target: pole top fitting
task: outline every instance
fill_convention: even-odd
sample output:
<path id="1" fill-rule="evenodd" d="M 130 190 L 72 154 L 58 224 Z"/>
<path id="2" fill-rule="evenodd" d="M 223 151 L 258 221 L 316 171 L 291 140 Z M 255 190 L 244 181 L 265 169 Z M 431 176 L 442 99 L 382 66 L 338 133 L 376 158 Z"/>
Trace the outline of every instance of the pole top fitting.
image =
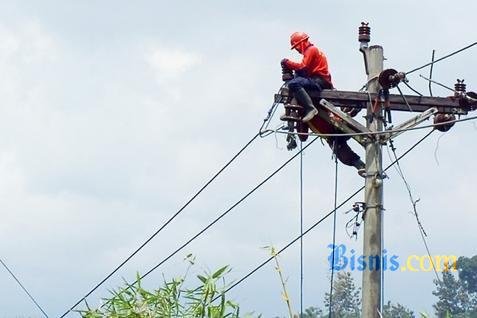
<path id="1" fill-rule="evenodd" d="M 361 44 L 361 47 L 367 47 L 369 42 L 370 42 L 370 35 L 371 29 L 368 22 L 361 22 L 361 26 L 359 27 L 358 32 L 359 32 L 358 39 Z"/>

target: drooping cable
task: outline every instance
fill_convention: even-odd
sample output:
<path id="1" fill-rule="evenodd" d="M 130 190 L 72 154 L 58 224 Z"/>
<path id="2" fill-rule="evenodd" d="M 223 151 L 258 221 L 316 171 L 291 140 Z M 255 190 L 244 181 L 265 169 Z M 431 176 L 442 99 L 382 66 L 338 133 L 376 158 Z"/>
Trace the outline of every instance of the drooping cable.
<path id="1" fill-rule="evenodd" d="M 408 102 L 404 94 L 403 94 L 401 89 L 400 88 L 398 84 L 396 87 L 398 90 L 406 105 L 412 114 L 414 112 L 412 108 Z"/>
<path id="2" fill-rule="evenodd" d="M 130 260 L 155 237 L 167 226 L 194 200 L 228 167 L 246 150 L 259 135 L 258 133 L 250 139 L 221 169 L 211 178 L 177 211 L 157 230 L 151 235 L 135 250 L 127 257 L 111 272 L 106 276 L 89 291 L 79 300 L 74 304 L 64 313 L 60 317 L 60 318 L 64 317 L 75 308 L 90 295 L 95 291 L 111 277 L 120 269 Z"/>
<path id="3" fill-rule="evenodd" d="M 389 145 L 394 155 L 396 165 L 395 167 L 399 175 L 403 181 L 407 190 L 413 209 L 413 213 L 415 217 L 419 231 L 421 237 L 428 255 L 431 264 L 435 275 L 437 279 L 437 281 L 441 281 L 439 276 L 435 265 L 430 252 L 426 239 L 427 235 L 421 222 L 417 210 L 417 203 L 421 200 L 419 199 L 415 200 L 412 193 L 410 186 L 405 177 L 402 169 L 400 165 L 399 159 L 397 159 L 396 150 L 392 140 L 390 140 Z M 434 131 L 432 129 L 431 133 Z"/>
<path id="4" fill-rule="evenodd" d="M 311 132 L 313 133 L 284 132 L 279 130 L 275 131 L 271 131 L 279 134 L 290 134 L 298 136 L 328 137 L 345 137 L 362 136 L 367 135 L 369 136 L 374 135 L 378 136 L 379 135 L 385 135 L 391 133 L 419 130 L 430 128 L 434 128 L 440 126 L 461 122 L 470 121 L 477 119 L 477 116 L 472 116 L 470 117 L 462 118 L 443 122 L 430 124 L 416 127 L 405 128 L 401 129 L 388 129 L 383 131 L 373 132 L 375 131 L 367 132 L 349 133 L 327 134 L 317 133 Z"/>
<path id="5" fill-rule="evenodd" d="M 277 107 L 280 103 L 276 101 L 274 101 L 267 113 L 267 115 L 264 119 L 262 124 L 259 130 L 259 135 L 262 139 L 272 133 L 274 132 L 270 130 L 269 131 L 268 127 L 277 109 Z M 285 84 L 285 82 L 279 89 L 277 93 L 282 89 Z"/>
<path id="6" fill-rule="evenodd" d="M 431 61 L 432 63 L 430 67 L 429 79 L 431 79 L 432 81 L 433 71 L 435 55 L 435 50 L 432 51 L 432 56 Z M 429 92 L 431 97 L 433 96 L 432 87 L 432 83 L 430 80 L 428 84 Z"/>
<path id="7" fill-rule="evenodd" d="M 303 201 L 303 143 L 304 142 L 300 141 L 300 237 L 301 235 L 300 242 L 300 317 L 304 316 L 303 315 L 303 301 L 304 295 L 303 297 L 304 289 L 304 268 L 303 239 L 304 218 Z"/>
<path id="8" fill-rule="evenodd" d="M 48 318 L 48 316 L 44 309 L 42 308 L 36 300 L 21 282 L 16 276 L 10 269 L 2 259 L 0 259 L 0 262 L 2 265 L 12 277 L 21 288 L 35 305 L 41 312 L 46 318 Z"/>
<path id="9" fill-rule="evenodd" d="M 477 42 L 475 42 L 471 44 L 458 50 L 453 52 L 434 61 L 406 72 L 406 76 L 407 75 L 419 70 L 431 65 L 433 65 L 439 62 L 452 56 L 468 49 L 476 45 L 477 45 Z"/>
<path id="10" fill-rule="evenodd" d="M 335 257 L 336 234 L 337 202 L 338 180 L 338 166 L 337 151 L 336 138 L 333 142 L 333 151 L 335 164 L 334 201 L 333 223 L 332 246 L 331 272 L 329 305 L 329 318 L 333 317 L 332 316 L 332 305 L 334 277 Z"/>
<path id="11" fill-rule="evenodd" d="M 423 96 L 423 94 L 418 91 L 412 87 L 411 87 L 407 81 L 403 81 L 403 82 L 409 89 L 415 93 L 420 96 Z"/>
<path id="12" fill-rule="evenodd" d="M 244 201 L 252 194 L 267 182 L 291 162 L 298 156 L 306 149 L 314 143 L 318 138 L 315 138 L 311 141 L 297 153 L 291 157 L 286 161 L 278 168 L 256 186 L 235 203 L 205 227 L 175 250 L 171 253 L 165 258 L 140 277 L 134 282 L 120 292 L 128 290 L 129 288 L 133 286 L 146 277 L 182 250 L 186 247 L 192 242 L 199 237 L 224 217 L 236 207 Z M 100 307 L 104 307 L 109 302 L 107 302 Z"/>
<path id="13" fill-rule="evenodd" d="M 295 243 L 302 237 L 306 235 L 314 229 L 325 220 L 330 216 L 338 209 L 345 205 L 348 202 L 356 195 L 363 190 L 366 186 L 362 186 L 362 187 L 358 189 L 346 199 L 340 203 L 337 207 L 328 213 L 311 226 L 299 236 L 295 238 L 275 253 L 277 256 L 282 253 Z M 272 261 L 274 257 L 269 257 L 253 269 L 247 274 L 238 280 L 224 291 L 224 293 L 228 292 L 239 285 L 262 268 L 271 261 Z M 401 155 L 397 160 L 401 160 L 403 158 L 414 149 L 428 137 L 433 132 L 431 131 L 423 137 Z M 396 160 L 387 166 L 384 170 L 385 171 L 389 170 L 396 162 Z M 219 295 L 212 300 L 214 301 L 222 297 Z"/>

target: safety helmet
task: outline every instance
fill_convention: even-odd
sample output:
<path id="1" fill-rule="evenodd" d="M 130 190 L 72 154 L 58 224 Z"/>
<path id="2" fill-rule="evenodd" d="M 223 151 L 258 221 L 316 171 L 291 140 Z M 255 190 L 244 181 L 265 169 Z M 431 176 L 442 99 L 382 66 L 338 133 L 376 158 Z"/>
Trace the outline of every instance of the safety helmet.
<path id="1" fill-rule="evenodd" d="M 296 48 L 299 44 L 309 39 L 309 37 L 306 33 L 302 32 L 295 32 L 290 36 L 290 40 L 291 48 L 292 50 Z"/>

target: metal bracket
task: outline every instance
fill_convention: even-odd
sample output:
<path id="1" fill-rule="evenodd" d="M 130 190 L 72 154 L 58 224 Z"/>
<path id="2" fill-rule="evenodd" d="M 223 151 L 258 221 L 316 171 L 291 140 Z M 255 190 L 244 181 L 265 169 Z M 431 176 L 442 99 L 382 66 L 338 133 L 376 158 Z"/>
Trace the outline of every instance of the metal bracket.
<path id="1" fill-rule="evenodd" d="M 438 112 L 438 109 L 435 107 L 433 107 L 429 109 L 410 119 L 404 122 L 397 126 L 389 128 L 389 130 L 393 130 L 394 132 L 385 133 L 383 137 L 383 140 L 388 141 L 386 140 L 392 139 L 403 133 L 406 129 L 412 128 L 418 125 L 424 121 L 430 118 L 430 117 Z"/>
<path id="2" fill-rule="evenodd" d="M 332 120 L 328 114 L 321 114 L 324 112 L 320 112 L 320 116 L 327 121 L 337 128 L 346 133 L 352 133 L 350 134 L 360 133 L 364 135 L 352 136 L 355 140 L 363 146 L 365 146 L 368 141 L 373 138 L 371 136 L 371 131 L 366 127 L 341 110 L 325 99 L 320 99 L 320 105 L 322 106 L 332 114 L 340 120 Z"/>

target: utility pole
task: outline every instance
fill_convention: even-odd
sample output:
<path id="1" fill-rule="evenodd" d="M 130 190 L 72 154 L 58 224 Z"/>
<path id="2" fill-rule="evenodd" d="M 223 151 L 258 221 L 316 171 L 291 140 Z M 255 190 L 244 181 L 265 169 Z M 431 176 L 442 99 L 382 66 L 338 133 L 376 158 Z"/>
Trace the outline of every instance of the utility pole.
<path id="1" fill-rule="evenodd" d="M 364 221 L 363 253 L 366 266 L 363 272 L 362 281 L 362 317 L 369 318 L 379 317 L 378 309 L 381 313 L 381 285 L 382 235 L 383 187 L 382 150 L 381 138 L 377 135 L 372 135 L 365 147 L 366 153 L 365 209 Z M 383 70 L 383 63 L 384 59 L 382 47 L 377 45 L 368 47 L 366 42 L 369 42 L 369 27 L 363 24 L 362 28 L 367 27 L 368 32 L 360 33 L 361 48 L 360 49 L 364 56 L 366 70 L 368 77 L 368 81 L 367 88 L 369 93 L 377 93 L 380 89 L 378 78 Z M 383 111 L 378 100 L 369 100 L 367 107 L 366 126 L 371 133 L 383 131 Z"/>
<path id="2" fill-rule="evenodd" d="M 296 147 L 293 134 L 296 130 L 301 141 L 306 141 L 308 129 L 319 134 L 323 134 L 320 129 L 324 122 L 334 127 L 338 132 L 347 134 L 365 148 L 366 156 L 364 222 L 363 253 L 365 266 L 362 278 L 362 307 L 361 318 L 377 318 L 381 316 L 382 308 L 382 275 L 383 271 L 382 246 L 383 231 L 382 226 L 383 210 L 383 181 L 385 177 L 382 165 L 382 146 L 406 131 L 433 117 L 434 129 L 444 132 L 448 131 L 455 123 L 456 116 L 466 116 L 468 112 L 477 110 L 477 93 L 467 91 L 462 79 L 456 81 L 453 97 L 414 96 L 399 94 L 390 94 L 390 89 L 397 87 L 399 83 L 406 80 L 406 74 L 392 69 L 383 70 L 383 48 L 377 45 L 369 46 L 370 38 L 370 29 L 367 23 L 362 23 L 359 32 L 360 50 L 363 54 L 366 72 L 368 79 L 366 92 L 327 90 L 316 92 L 310 91 L 309 94 L 315 105 L 319 105 L 326 111 L 320 111 L 318 115 L 305 124 L 300 120 L 304 110 L 289 93 L 287 85 L 283 86 L 275 97 L 275 102 L 284 104 L 286 114 L 280 119 L 288 122 L 288 150 Z M 391 111 L 411 112 L 417 115 L 397 125 L 385 126 L 392 123 Z M 366 127 L 353 118 L 360 110 L 367 108 Z M 294 76 L 285 72 L 281 78 L 286 81 Z"/>

